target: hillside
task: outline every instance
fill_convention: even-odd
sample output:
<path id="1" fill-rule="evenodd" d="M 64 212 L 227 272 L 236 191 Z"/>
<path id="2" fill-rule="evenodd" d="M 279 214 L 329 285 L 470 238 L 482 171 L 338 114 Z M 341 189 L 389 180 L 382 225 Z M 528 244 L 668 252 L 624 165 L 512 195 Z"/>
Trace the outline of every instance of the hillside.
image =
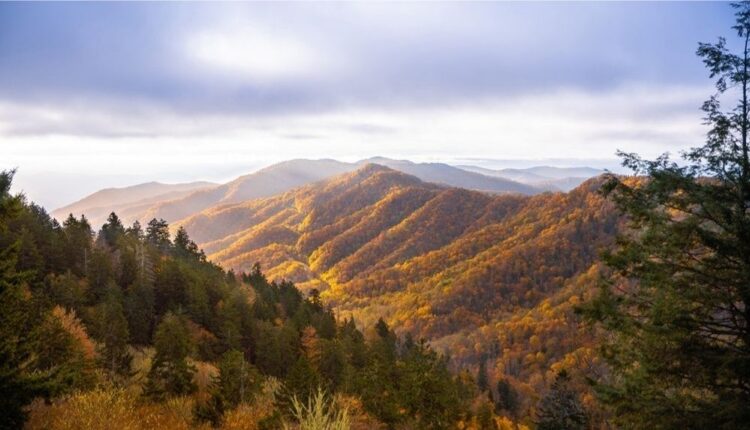
<path id="1" fill-rule="evenodd" d="M 532 392 L 547 383 L 550 376 L 541 371 L 591 352 L 591 336 L 564 337 L 577 325 L 573 320 L 558 328 L 554 321 L 573 318 L 572 309 L 582 296 L 589 293 L 596 277 L 599 250 L 612 242 L 619 218 L 597 192 L 602 179 L 591 179 L 569 193 L 547 193 L 534 196 L 489 194 L 435 185 L 379 165 L 367 165 L 359 170 L 272 197 L 208 210 L 179 222 L 199 241 L 211 260 L 234 270 L 247 270 L 257 260 L 272 278 L 293 280 L 303 289 L 321 289 L 324 299 L 342 315 L 353 316 L 362 327 L 372 326 L 381 315 L 400 332 L 428 338 L 432 343 L 450 352 L 456 364 L 475 366 L 481 357 L 491 357 L 496 380 L 512 375 L 517 390 Z M 516 352 L 504 355 L 493 349 L 496 344 L 508 345 L 507 331 L 512 325 L 519 335 L 512 338 Z M 523 315 L 534 314 L 534 327 L 516 328 L 531 324 Z M 537 316 L 551 320 L 544 324 Z"/>
<path id="2" fill-rule="evenodd" d="M 22 196 L 9 195 L 12 173 L 0 172 L 0 245 L 4 258 L 0 270 L 0 339 L 3 373 L 0 424 L 1 429 L 254 429 L 311 428 L 297 425 L 314 412 L 296 409 L 297 401 L 314 403 L 330 423 L 313 427 L 319 429 L 433 429 L 464 428 L 473 421 L 484 396 L 472 383 L 451 372 L 446 359 L 424 344 L 399 337 L 381 320 L 376 330 L 360 331 L 351 320 L 343 319 L 322 304 L 318 295 L 303 295 L 291 282 L 271 283 L 257 267 L 247 273 L 228 272 L 208 261 L 183 229 L 171 239 L 168 225 L 154 221 L 144 230 L 138 224 L 128 228 L 113 214 L 97 233 L 84 218 L 69 218 L 60 226 L 39 206 L 27 203 Z"/>
<path id="3" fill-rule="evenodd" d="M 213 261 L 236 270 L 246 270 L 257 261 L 275 277 L 292 279 L 303 288 L 317 287 L 337 308 L 351 312 L 364 322 L 370 324 L 375 307 L 400 327 L 433 338 L 451 334 L 452 318 L 462 318 L 462 329 L 470 321 L 477 325 L 494 314 L 515 310 L 517 306 L 531 307 L 564 285 L 565 281 L 587 271 L 596 260 L 598 249 L 609 243 L 615 231 L 616 217 L 596 192 L 600 180 L 590 180 L 569 193 L 550 193 L 527 197 L 518 195 L 494 196 L 464 189 L 439 186 L 379 165 L 370 164 L 356 171 L 268 198 L 209 209 L 178 222 L 198 241 Z"/>

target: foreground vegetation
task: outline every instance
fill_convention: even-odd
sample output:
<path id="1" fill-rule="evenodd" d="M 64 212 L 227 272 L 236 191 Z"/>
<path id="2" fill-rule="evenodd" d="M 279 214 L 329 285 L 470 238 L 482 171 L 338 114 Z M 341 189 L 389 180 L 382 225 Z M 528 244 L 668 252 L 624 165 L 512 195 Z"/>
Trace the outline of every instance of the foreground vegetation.
<path id="1" fill-rule="evenodd" d="M 362 333 L 351 319 L 337 319 L 332 311 L 324 307 L 316 290 L 306 297 L 289 282 L 268 282 L 257 264 L 250 273 L 234 274 L 209 262 L 182 228 L 171 239 L 168 224 L 154 219 L 144 230 L 138 223 L 126 228 L 114 213 L 95 235 L 85 218 L 69 217 L 61 226 L 41 208 L 9 193 L 13 173 L 0 174 L 0 243 L 2 247 L 2 349 L 2 427 L 18 427 L 28 418 L 30 428 L 93 428 L 110 424 L 122 428 L 175 428 L 198 425 L 251 428 L 320 427 L 316 422 L 337 423 L 341 428 L 364 427 L 453 428 L 460 423 L 489 423 L 498 418 L 468 373 L 451 374 L 447 358 L 435 352 L 423 341 L 397 337 L 382 319 Z"/>

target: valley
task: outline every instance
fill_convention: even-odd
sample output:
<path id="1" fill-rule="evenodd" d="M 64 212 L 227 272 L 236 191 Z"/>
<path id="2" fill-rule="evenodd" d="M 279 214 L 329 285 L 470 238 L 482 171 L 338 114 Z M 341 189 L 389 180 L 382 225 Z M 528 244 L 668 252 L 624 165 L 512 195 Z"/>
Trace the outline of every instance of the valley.
<path id="1" fill-rule="evenodd" d="M 439 350 L 450 355 L 454 369 L 486 367 L 492 381 L 504 381 L 518 394 L 517 414 L 526 415 L 535 402 L 534 394 L 545 390 L 555 377 L 549 370 L 563 366 L 578 371 L 575 376 L 580 382 L 594 371 L 595 336 L 581 328 L 573 308 L 593 293 L 599 272 L 598 252 L 613 243 L 620 218 L 599 193 L 603 178 L 591 178 L 569 192 L 491 193 L 433 183 L 384 165 L 369 163 L 320 180 L 309 172 L 332 163 L 326 160 L 311 163 L 289 162 L 309 174 L 285 175 L 295 181 L 280 181 L 278 187 L 285 188 L 301 181 L 305 184 L 268 196 L 253 197 L 250 186 L 221 187 L 198 191 L 188 196 L 158 204 L 160 208 L 180 206 L 177 216 L 184 216 L 186 207 L 200 209 L 170 224 L 173 232 L 183 227 L 212 261 L 237 273 L 250 272 L 257 262 L 270 280 L 294 282 L 303 292 L 319 291 L 324 302 L 344 318 L 352 317 L 360 328 L 373 327 L 381 317 L 400 334 L 426 339 Z M 218 191 L 224 193 L 219 203 L 204 209 L 190 204 Z M 251 175 L 242 181 L 255 184 L 264 171 Z"/>

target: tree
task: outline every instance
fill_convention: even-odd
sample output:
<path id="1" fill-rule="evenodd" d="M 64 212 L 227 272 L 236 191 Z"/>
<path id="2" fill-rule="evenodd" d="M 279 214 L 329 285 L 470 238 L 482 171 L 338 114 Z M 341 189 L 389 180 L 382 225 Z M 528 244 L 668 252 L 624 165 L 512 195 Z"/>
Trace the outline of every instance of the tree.
<path id="1" fill-rule="evenodd" d="M 96 380 L 94 370 L 95 346 L 89 337 L 83 325 L 74 313 L 57 306 L 45 316 L 38 328 L 38 343 L 34 350 L 35 358 L 31 367 L 32 371 L 48 375 L 44 388 L 44 395 L 50 397 L 57 397 L 69 391 L 91 388 Z"/>
<path id="2" fill-rule="evenodd" d="M 66 268 L 70 270 L 78 276 L 84 276 L 88 271 L 88 263 L 90 259 L 91 251 L 91 244 L 93 233 L 91 227 L 86 218 L 82 215 L 80 220 L 76 219 L 72 214 L 63 222 L 63 232 L 64 240 L 63 251 L 66 261 Z"/>
<path id="3" fill-rule="evenodd" d="M 497 396 L 496 407 L 499 411 L 502 410 L 507 411 L 512 417 L 516 416 L 518 409 L 518 395 L 512 385 L 505 379 L 500 379 L 497 384 Z"/>
<path id="4" fill-rule="evenodd" d="M 600 398 L 613 408 L 617 421 L 627 428 L 746 428 L 750 418 L 750 166 L 748 134 L 750 127 L 748 92 L 750 81 L 750 4 L 733 4 L 737 10 L 735 30 L 740 40 L 740 53 L 731 53 L 723 37 L 715 44 L 700 44 L 697 52 L 708 69 L 717 91 L 703 106 L 706 122 L 710 127 L 705 145 L 684 152 L 682 164 L 673 162 L 665 155 L 653 161 L 644 160 L 633 154 L 624 154 L 624 165 L 635 171 L 636 178 L 611 177 L 604 189 L 627 219 L 629 229 L 618 240 L 618 248 L 603 257 L 615 276 L 603 284 L 599 296 L 584 309 L 585 314 L 611 332 L 602 350 L 613 371 L 613 377 L 598 387 Z M 721 100 L 737 94 L 739 99 L 729 111 L 722 111 Z"/>
<path id="5" fill-rule="evenodd" d="M 170 313 L 167 313 L 158 326 L 154 338 L 154 344 L 156 352 L 150 372 L 144 390 L 146 396 L 156 399 L 163 399 L 171 395 L 184 395 L 192 393 L 196 388 L 191 379 L 195 371 L 194 367 L 188 364 L 187 359 L 192 347 L 186 322 L 184 317 Z"/>
<path id="6" fill-rule="evenodd" d="M 480 361 L 479 366 L 477 377 L 477 385 L 480 391 L 481 392 L 485 392 L 489 390 L 489 378 L 487 372 L 486 361 L 483 357 Z"/>
<path id="7" fill-rule="evenodd" d="M 250 400 L 254 394 L 258 392 L 260 388 L 261 377 L 256 368 L 245 360 L 244 354 L 236 350 L 230 350 L 223 355 L 219 364 L 218 390 L 224 402 L 233 407 Z"/>
<path id="8" fill-rule="evenodd" d="M 146 240 L 153 245 L 163 251 L 169 250 L 171 246 L 168 223 L 163 219 L 158 220 L 154 218 L 148 223 L 146 231 Z"/>
<path id="9" fill-rule="evenodd" d="M 319 362 L 317 367 L 326 387 L 331 390 L 339 389 L 350 376 L 350 367 L 347 361 L 346 354 L 339 340 L 322 340 L 321 352 Z"/>
<path id="10" fill-rule="evenodd" d="M 319 376 L 305 355 L 300 355 L 297 361 L 292 367 L 287 375 L 286 386 L 290 398 L 294 396 L 298 398 L 306 399 L 319 387 L 320 383 Z"/>
<path id="11" fill-rule="evenodd" d="M 407 416 L 416 418 L 418 424 L 415 428 L 434 429 L 444 429 L 455 428 L 462 405 L 457 384 L 447 367 L 447 360 L 431 349 L 424 340 L 420 340 L 413 347 L 406 351 L 399 365 L 398 385 L 400 390 L 400 400 L 407 412 Z"/>
<path id="12" fill-rule="evenodd" d="M 154 306 L 155 301 L 153 287 L 141 279 L 127 289 L 125 300 L 125 311 L 132 342 L 138 345 L 148 345 L 152 338 L 152 333 L 155 316 Z"/>
<path id="13" fill-rule="evenodd" d="M 17 245 L 0 250 L 0 408 L 3 412 L 0 416 L 0 428 L 21 428 L 26 417 L 23 407 L 41 392 L 41 384 L 45 379 L 26 372 L 27 361 L 31 358 L 34 339 L 34 316 L 30 314 L 28 303 L 24 298 L 23 275 L 16 272 Z M 11 195 L 10 190 L 14 171 L 2 171 L 0 175 L 0 233 L 7 231 L 8 222 L 18 215 L 22 208 L 22 198 Z"/>
<path id="14" fill-rule="evenodd" d="M 113 375 L 130 376 L 132 357 L 128 350 L 129 333 L 127 319 L 125 318 L 121 294 L 117 286 L 111 285 L 104 302 L 98 305 L 97 320 L 99 327 L 99 337 L 102 342 L 102 349 L 100 357 L 103 367 Z"/>
<path id="15" fill-rule="evenodd" d="M 570 378 L 567 373 L 563 370 L 557 376 L 550 390 L 541 400 L 538 406 L 537 419 L 537 430 L 584 430 L 588 428 L 588 417 L 579 399 L 577 394 L 570 386 Z"/>
<path id="16" fill-rule="evenodd" d="M 117 243 L 117 242 L 125 233 L 125 229 L 119 217 L 113 212 L 111 212 L 107 219 L 107 222 L 102 226 L 99 237 L 107 246 L 114 247 Z"/>
<path id="17" fill-rule="evenodd" d="M 174 248 L 176 255 L 185 258 L 205 259 L 205 256 L 195 243 L 195 242 L 190 239 L 184 227 L 180 225 L 174 239 Z"/>
<path id="18" fill-rule="evenodd" d="M 142 240 L 144 237 L 144 233 L 141 225 L 139 221 L 135 220 L 137 221 L 134 221 L 131 227 L 127 228 L 126 233 L 127 235 L 136 240 Z"/>

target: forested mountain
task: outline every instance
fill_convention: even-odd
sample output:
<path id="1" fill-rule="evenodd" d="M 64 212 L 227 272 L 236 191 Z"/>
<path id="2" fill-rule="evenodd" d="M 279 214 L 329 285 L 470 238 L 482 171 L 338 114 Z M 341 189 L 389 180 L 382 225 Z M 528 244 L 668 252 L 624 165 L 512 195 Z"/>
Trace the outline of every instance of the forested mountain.
<path id="1" fill-rule="evenodd" d="M 313 372 L 318 382 L 326 375 L 317 353 L 301 369 L 274 369 L 282 358 L 267 360 L 263 338 L 283 339 L 288 318 L 301 343 L 289 350 L 305 354 L 304 338 L 312 334 L 322 342 L 344 342 L 333 328 L 342 324 L 382 333 L 380 337 L 405 336 L 405 351 L 421 337 L 451 358 L 441 365 L 457 374 L 468 369 L 469 387 L 460 410 L 452 409 L 450 422 L 479 420 L 479 405 L 488 405 L 506 420 L 533 421 L 539 393 L 551 389 L 558 369 L 568 370 L 584 405 L 595 415 L 597 405 L 587 403 L 589 388 L 580 382 L 598 369 L 593 357 L 596 335 L 577 330 L 578 319 L 572 308 L 589 294 L 598 274 L 597 251 L 612 241 L 619 218 L 597 193 L 602 180 L 591 180 L 570 193 L 495 195 L 425 182 L 416 177 L 376 164 L 367 164 L 357 170 L 269 197 L 213 207 L 185 219 L 170 229 L 167 223 L 153 218 L 143 230 L 138 223 L 128 228 L 112 213 L 96 236 L 85 218 L 68 217 L 61 226 L 35 205 L 22 205 L 21 215 L 8 221 L 2 243 L 19 243 L 16 271 L 33 273 L 32 287 L 47 304 L 40 309 L 86 333 L 82 346 L 92 360 L 107 356 L 111 374 L 119 367 L 134 369 L 128 360 L 159 362 L 159 325 L 169 324 L 170 337 L 182 331 L 189 334 L 190 352 L 181 354 L 188 364 L 214 375 L 226 354 L 236 349 L 262 374 L 288 379 L 297 372 Z M 389 424 L 405 420 L 398 403 L 374 403 L 353 379 L 346 392 L 363 398 L 363 418 Z M 144 393 L 192 393 L 192 373 L 184 369 L 182 379 L 138 385 Z M 116 354 L 105 350 L 109 317 L 128 336 Z M 195 408 L 210 418 L 217 411 L 205 386 Z M 289 294 L 307 306 L 304 319 L 280 297 Z M 315 306 L 322 312 L 321 302 L 333 307 L 338 317 L 327 311 L 314 318 Z M 60 391 L 84 387 L 88 382 L 65 383 Z M 142 378 L 156 378 L 152 371 L 140 370 Z M 437 357 L 423 345 L 419 355 Z M 346 375 L 328 374 L 339 384 Z M 279 303 L 258 301 L 265 295 Z M 340 350 L 328 350 L 338 361 Z M 451 427 L 443 421 L 428 426 Z M 259 335 L 263 329 L 279 331 Z"/>
<path id="2" fill-rule="evenodd" d="M 598 193 L 602 179 L 592 179 L 569 193 L 548 193 L 534 196 L 495 195 L 435 185 L 373 163 L 353 172 L 269 198 L 210 209 L 178 223 L 197 239 L 212 261 L 234 270 L 246 270 L 258 261 L 271 279 L 291 279 L 304 290 L 319 289 L 326 302 L 364 326 L 373 325 L 381 316 L 399 332 L 427 338 L 442 350 L 450 352 L 456 366 L 488 365 L 492 380 L 506 380 L 520 394 L 517 412 L 525 416 L 534 403 L 532 395 L 553 382 L 554 375 L 543 371 L 567 361 L 588 368 L 593 339 L 577 332 L 572 308 L 596 283 L 599 250 L 612 243 L 620 218 Z M 494 345 L 512 345 L 510 352 L 498 351 Z"/>
<path id="3" fill-rule="evenodd" d="M 84 218 L 68 217 L 61 226 L 41 208 L 9 193 L 12 174 L 1 172 L 0 177 L 0 394 L 0 428 L 42 429 L 95 428 L 173 429 L 222 427 L 276 429 L 307 420 L 324 420 L 323 428 L 453 428 L 493 421 L 493 408 L 468 374 L 450 374 L 446 357 L 437 354 L 424 342 L 398 336 L 381 320 L 361 331 L 351 319 L 342 318 L 323 305 L 318 293 L 303 294 L 290 282 L 269 282 L 257 265 L 245 273 L 228 272 L 210 262 L 182 228 L 172 237 L 166 222 L 154 220 L 143 229 L 138 222 L 127 228 L 113 212 L 97 234 Z"/>
<path id="4" fill-rule="evenodd" d="M 159 196 L 145 195 L 142 191 L 154 189 L 154 184 L 144 184 L 123 189 L 103 190 L 73 204 L 56 210 L 52 214 L 60 221 L 70 214 L 87 216 L 94 225 L 100 225 L 109 212 L 105 208 L 116 209 L 122 218 L 129 222 L 137 220 L 144 223 L 153 218 L 175 222 L 209 208 L 275 195 L 340 174 L 353 171 L 371 162 L 376 162 L 427 181 L 458 187 L 495 193 L 537 194 L 541 189 L 502 178 L 483 175 L 439 163 L 416 163 L 379 157 L 374 159 L 349 163 L 332 160 L 309 160 L 303 159 L 281 162 L 221 185 L 207 186 L 193 192 L 170 193 Z M 144 194 L 142 198 L 134 198 L 138 192 Z"/>

